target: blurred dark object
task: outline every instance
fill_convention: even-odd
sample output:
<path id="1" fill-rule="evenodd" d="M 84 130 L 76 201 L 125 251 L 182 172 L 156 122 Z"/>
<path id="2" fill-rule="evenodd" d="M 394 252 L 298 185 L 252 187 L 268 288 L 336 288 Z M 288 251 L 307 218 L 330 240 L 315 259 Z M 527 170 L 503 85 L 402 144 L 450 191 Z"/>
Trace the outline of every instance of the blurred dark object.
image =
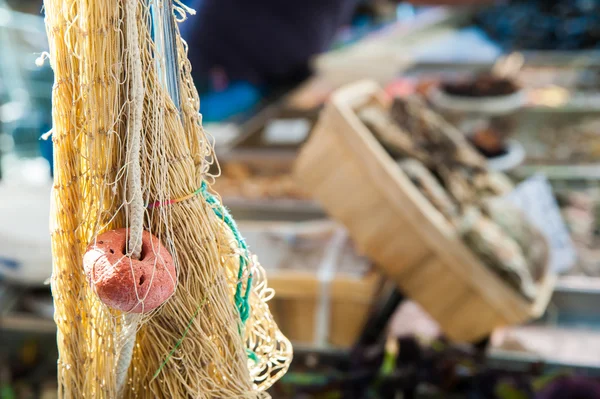
<path id="1" fill-rule="evenodd" d="M 191 6 L 197 10 L 197 15 L 181 25 L 182 33 L 189 46 L 189 58 L 193 66 L 193 72 L 196 83 L 202 82 L 212 75 L 216 69 L 220 69 L 230 82 L 245 81 L 260 86 L 276 87 L 302 81 L 310 74 L 309 61 L 311 57 L 328 49 L 336 35 L 338 28 L 349 22 L 359 0 L 312 0 L 299 3 L 274 0 L 266 0 L 251 2 L 239 0 L 195 0 Z"/>
<path id="2" fill-rule="evenodd" d="M 363 348 L 383 342 L 384 336 L 388 323 L 399 305 L 405 299 L 402 294 L 392 282 L 388 281 L 381 288 L 377 300 L 373 301 L 372 307 L 369 312 L 369 319 L 365 324 L 365 328 L 355 345 L 354 351 L 357 353 L 361 352 L 361 348 Z"/>
<path id="3" fill-rule="evenodd" d="M 43 4 L 43 0 L 6 0 L 7 5 L 14 11 L 22 12 L 32 14 L 41 14 Z"/>
<path id="4" fill-rule="evenodd" d="M 512 94 L 520 89 L 513 79 L 497 77 L 490 74 L 482 74 L 473 79 L 463 80 L 459 80 L 444 82 L 441 85 L 442 90 L 451 95 L 463 97 L 491 97 L 502 96 Z"/>
<path id="5" fill-rule="evenodd" d="M 478 151 L 488 159 L 506 156 L 509 152 L 508 139 L 514 134 L 520 109 L 524 99 L 522 87 L 513 77 L 497 75 L 493 72 L 487 72 L 444 80 L 439 84 L 439 92 L 432 91 L 431 99 L 437 109 L 443 114 L 447 121 L 455 125 L 468 136 L 469 140 Z"/>
<path id="6" fill-rule="evenodd" d="M 276 398 L 326 398 L 337 397 L 349 399 L 389 399 L 400 397 L 408 399 L 415 398 L 472 398 L 476 399 L 493 398 L 533 398 L 536 384 L 542 370 L 537 365 L 523 372 L 514 372 L 490 368 L 486 366 L 482 347 L 452 345 L 443 339 L 436 340 L 429 344 L 424 344 L 414 337 L 403 337 L 363 348 L 349 357 L 343 356 L 323 356 L 300 353 L 293 363 L 291 370 L 271 392 Z M 361 368 L 352 368 L 351 364 L 360 364 Z M 509 392 L 520 396 L 505 396 Z"/>
<path id="7" fill-rule="evenodd" d="M 290 372 L 271 391 L 274 397 L 283 399 L 308 398 L 389 399 L 400 397 L 407 398 L 462 398 L 477 399 L 498 398 L 502 399 L 517 398 L 597 398 L 595 388 L 599 382 L 596 372 L 580 370 L 580 374 L 536 361 L 518 366 L 489 362 L 488 339 L 476 345 L 450 344 L 444 337 L 428 341 L 412 336 L 386 339 L 385 330 L 374 328 L 372 332 L 366 332 L 353 352 L 324 350 L 318 351 L 297 348 Z M 373 307 L 372 320 L 374 327 L 382 324 L 377 321 L 386 318 L 387 309 L 402 297 L 397 291 L 392 293 L 384 288 L 377 306 Z M 582 390 L 592 396 L 577 396 Z M 588 374 L 592 377 L 582 377 Z"/>
<path id="8" fill-rule="evenodd" d="M 395 309 L 404 298 L 393 284 L 387 284 L 382 287 L 378 300 L 373 305 L 366 328 L 351 352 L 317 354 L 303 351 L 297 351 L 292 369 L 275 388 L 273 395 L 280 398 L 325 397 L 342 397 L 347 399 L 388 398 L 396 398 L 400 392 L 405 399 L 415 398 L 418 391 L 424 386 L 445 398 L 452 392 L 464 392 L 476 386 L 470 382 L 482 366 L 484 345 L 478 348 L 467 346 L 451 346 L 444 339 L 436 340 L 430 345 L 424 345 L 414 336 L 405 336 L 398 338 L 386 338 L 387 325 Z"/>
<path id="9" fill-rule="evenodd" d="M 50 166 L 50 174 L 53 176 L 54 167 L 53 162 L 53 144 L 50 136 L 41 139 L 40 137 L 46 134 L 52 127 L 52 100 L 51 96 L 54 77 L 50 64 L 45 62 L 44 66 L 33 69 L 28 76 L 28 80 L 30 88 L 32 107 L 35 111 L 38 121 L 35 138 L 38 143 L 39 152 L 41 156 L 47 160 Z"/>
<path id="10" fill-rule="evenodd" d="M 490 118 L 483 121 L 478 127 L 476 124 L 474 129 L 466 129 L 465 133 L 467 133 L 469 140 L 479 152 L 487 158 L 493 158 L 503 156 L 507 154 L 509 150 L 509 140 L 515 130 L 516 121 L 518 114 L 513 115 L 509 114 Z"/>
<path id="11" fill-rule="evenodd" d="M 464 6 L 483 5 L 487 5 L 494 4 L 500 2 L 497 0 L 408 0 L 407 2 L 417 6 L 428 6 L 441 5 Z"/>
<path id="12" fill-rule="evenodd" d="M 572 50 L 595 49 L 600 48 L 600 0 L 553 0 L 549 1 L 541 0 L 530 1 L 522 0 L 516 0 L 506 4 L 488 8 L 480 12 L 476 18 L 476 22 L 494 39 L 507 49 L 514 50 L 518 49 L 533 50 Z"/>
<path id="13" fill-rule="evenodd" d="M 500 156 L 506 154 L 507 150 L 505 141 L 503 135 L 490 128 L 486 128 L 475 132 L 470 138 L 471 143 L 475 146 L 478 151 L 488 158 Z"/>
<path id="14" fill-rule="evenodd" d="M 350 357 L 344 354 L 318 354 L 299 351 L 290 371 L 271 391 L 272 396 L 283 399 L 302 398 L 389 399 L 400 397 L 408 399 L 415 398 L 458 398 L 481 399 L 495 398 L 584 399 L 600 398 L 600 381 L 595 377 L 573 374 L 566 371 L 549 371 L 544 363 L 534 363 L 522 369 L 515 370 L 495 367 L 486 362 L 483 347 L 452 345 L 442 338 L 426 345 L 414 337 L 405 337 L 364 348 Z M 349 371 L 351 363 L 360 363 L 362 368 Z"/>
<path id="15" fill-rule="evenodd" d="M 595 399 L 600 398 L 600 382 L 585 377 L 577 376 L 565 376 L 551 383 L 536 396 L 536 399 Z"/>

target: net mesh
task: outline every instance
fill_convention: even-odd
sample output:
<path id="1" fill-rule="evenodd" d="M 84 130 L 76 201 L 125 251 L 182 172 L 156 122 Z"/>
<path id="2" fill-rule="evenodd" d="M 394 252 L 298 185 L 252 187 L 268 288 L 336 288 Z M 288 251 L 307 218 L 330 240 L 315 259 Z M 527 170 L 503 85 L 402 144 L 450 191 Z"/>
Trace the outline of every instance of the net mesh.
<path id="1" fill-rule="evenodd" d="M 198 95 L 192 81 L 185 43 L 176 32 L 176 45 L 179 61 L 180 109 L 175 106 L 163 84 L 165 61 L 152 35 L 153 7 L 161 4 L 135 0 L 135 22 L 127 12 L 125 0 L 45 0 L 46 25 L 50 44 L 50 60 L 55 73 L 53 93 L 53 136 L 56 172 L 52 202 L 53 290 L 60 356 L 58 364 L 59 396 L 65 398 L 113 398 L 117 397 L 154 398 L 244 398 L 267 397 L 265 391 L 286 371 L 292 356 L 291 345 L 278 329 L 266 304 L 273 295 L 261 265 L 244 247 L 224 217 L 226 212 L 210 186 L 214 179 L 208 172 L 214 157 L 212 145 L 201 126 Z M 139 180 L 145 204 L 166 204 L 146 209 L 144 213 L 144 229 L 157 236 L 173 256 L 177 268 L 176 291 L 166 303 L 151 313 L 142 315 L 125 314 L 110 309 L 101 303 L 85 275 L 81 262 L 87 246 L 102 232 L 131 225 L 133 217 L 126 181 L 132 178 L 131 158 L 127 152 L 136 106 L 143 103 L 141 123 L 140 173 Z M 116 365 L 129 341 L 134 343 L 123 390 L 118 389 Z M 240 291 L 251 308 L 247 322 L 240 312 Z M 139 34 L 137 42 L 132 42 L 126 31 L 136 25 Z M 136 66 L 142 69 L 142 85 L 134 79 Z M 175 6 L 175 13 L 183 18 L 186 8 Z M 144 294 L 132 286 L 142 304 Z"/>

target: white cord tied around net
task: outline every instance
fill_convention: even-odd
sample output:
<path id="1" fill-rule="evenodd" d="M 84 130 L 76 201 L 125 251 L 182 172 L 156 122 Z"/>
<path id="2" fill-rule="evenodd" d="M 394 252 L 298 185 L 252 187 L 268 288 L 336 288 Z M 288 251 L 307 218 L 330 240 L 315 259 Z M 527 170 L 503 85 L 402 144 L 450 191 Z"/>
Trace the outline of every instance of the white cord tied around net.
<path id="1" fill-rule="evenodd" d="M 129 237 L 127 252 L 133 259 L 139 259 L 142 251 L 142 240 L 145 208 L 143 200 L 141 166 L 140 160 L 142 133 L 142 124 L 144 89 L 143 82 L 141 56 L 139 46 L 139 35 L 137 23 L 137 10 L 138 0 L 127 0 L 126 7 L 127 41 L 128 45 L 128 68 L 131 78 L 128 125 L 127 130 L 127 178 Z M 124 317 L 124 325 L 121 334 L 121 342 L 118 351 L 116 374 L 117 386 L 117 393 L 121 394 L 125 384 L 135 345 L 137 328 L 139 323 L 139 316 L 127 313 Z"/>

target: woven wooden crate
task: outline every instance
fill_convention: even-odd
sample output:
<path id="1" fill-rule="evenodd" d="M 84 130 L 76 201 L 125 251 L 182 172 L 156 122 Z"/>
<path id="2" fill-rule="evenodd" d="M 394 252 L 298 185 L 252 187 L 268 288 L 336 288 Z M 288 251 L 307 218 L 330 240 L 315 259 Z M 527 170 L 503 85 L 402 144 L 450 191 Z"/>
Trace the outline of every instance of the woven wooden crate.
<path id="1" fill-rule="evenodd" d="M 387 275 L 395 280 L 403 292 L 420 304 L 438 323 L 447 336 L 456 341 L 472 342 L 488 336 L 496 327 L 524 322 L 541 315 L 545 309 L 552 293 L 555 278 L 549 271 L 541 283 L 538 297 L 532 304 L 506 284 L 468 249 L 458 234 L 418 190 L 357 116 L 354 110 L 370 101 L 384 101 L 384 94 L 375 82 L 360 82 L 338 90 L 333 96 L 323 112 L 311 138 L 302 149 L 295 166 L 295 176 L 305 189 L 315 197 L 333 218 L 344 224 L 359 248 L 379 265 Z"/>
<path id="2" fill-rule="evenodd" d="M 336 224 L 330 221 L 318 221 L 297 223 L 283 222 L 252 222 L 245 221 L 238 224 L 251 249 L 258 254 L 262 264 L 267 269 L 269 286 L 277 293 L 268 305 L 280 329 L 295 344 L 299 344 L 309 347 L 329 346 L 339 348 L 347 348 L 354 344 L 364 327 L 374 296 L 380 285 L 381 279 L 379 275 L 370 269 L 370 263 L 365 259 L 358 256 L 352 249 L 346 233 Z M 296 257 L 286 246 L 303 239 L 299 237 L 310 237 L 310 241 L 315 243 L 319 246 L 305 257 Z M 328 261 L 335 263 L 329 273 L 328 282 L 324 283 L 322 269 Z"/>

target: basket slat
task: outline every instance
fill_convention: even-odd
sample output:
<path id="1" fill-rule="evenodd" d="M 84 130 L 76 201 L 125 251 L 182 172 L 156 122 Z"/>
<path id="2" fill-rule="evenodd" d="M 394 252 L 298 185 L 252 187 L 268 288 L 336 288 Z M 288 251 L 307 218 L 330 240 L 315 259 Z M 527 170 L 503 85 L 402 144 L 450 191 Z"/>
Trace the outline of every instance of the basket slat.
<path id="1" fill-rule="evenodd" d="M 481 300 L 480 295 L 474 291 L 468 291 L 468 294 L 463 297 L 461 303 L 457 304 L 453 312 L 448 312 L 442 320 L 447 327 L 447 333 L 450 339 L 472 342 L 479 340 L 488 336 L 490 332 L 506 323 L 486 302 Z"/>

